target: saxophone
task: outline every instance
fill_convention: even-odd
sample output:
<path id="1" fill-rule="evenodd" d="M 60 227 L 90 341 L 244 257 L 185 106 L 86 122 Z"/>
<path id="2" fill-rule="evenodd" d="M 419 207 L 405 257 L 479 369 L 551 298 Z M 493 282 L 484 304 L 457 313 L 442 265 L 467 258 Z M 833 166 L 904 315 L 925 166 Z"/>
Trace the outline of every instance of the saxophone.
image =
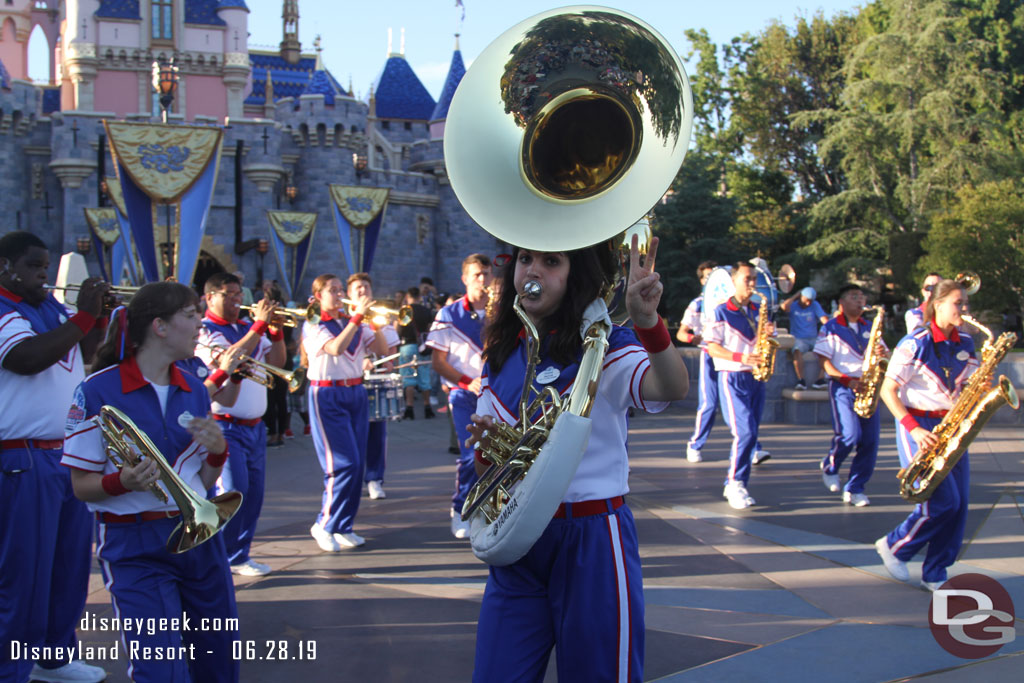
<path id="1" fill-rule="evenodd" d="M 762 356 L 762 362 L 751 371 L 755 380 L 762 382 L 766 382 L 770 379 L 774 372 L 776 352 L 779 346 L 779 342 L 768 334 L 767 327 L 767 298 L 762 296 L 761 300 L 754 352 Z"/>
<path id="2" fill-rule="evenodd" d="M 888 365 L 888 360 L 883 353 L 881 344 L 883 323 L 885 311 L 883 306 L 875 306 L 877 313 L 873 321 L 863 361 L 861 379 L 855 392 L 854 405 L 854 410 L 857 415 L 865 419 L 871 417 L 877 409 L 881 387 Z"/>
<path id="3" fill-rule="evenodd" d="M 956 464 L 991 416 L 1005 403 L 1013 409 L 1019 408 L 1019 398 L 1013 386 L 1005 375 L 1000 375 L 994 387 L 992 382 L 997 365 L 1017 340 L 1015 333 L 1005 332 L 994 342 L 992 332 L 970 316 L 963 314 L 962 318 L 985 334 L 986 340 L 983 346 L 980 367 L 970 378 L 950 411 L 932 431 L 939 440 L 933 449 L 922 448 L 909 465 L 899 471 L 900 493 L 903 498 L 918 503 L 927 501 Z"/>

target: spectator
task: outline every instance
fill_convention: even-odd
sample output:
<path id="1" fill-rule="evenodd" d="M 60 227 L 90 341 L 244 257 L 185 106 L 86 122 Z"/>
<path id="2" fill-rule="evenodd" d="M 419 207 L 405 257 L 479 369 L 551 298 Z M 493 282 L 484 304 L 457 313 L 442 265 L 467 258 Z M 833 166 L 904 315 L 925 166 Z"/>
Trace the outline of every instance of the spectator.
<path id="1" fill-rule="evenodd" d="M 438 292 L 434 285 L 433 280 L 429 277 L 424 276 L 421 279 L 419 287 L 421 298 L 421 303 L 428 308 L 433 309 L 439 299 L 443 303 L 444 297 L 439 296 Z"/>
<path id="2" fill-rule="evenodd" d="M 431 349 L 425 345 L 426 334 L 429 330 L 435 314 L 421 303 L 420 289 L 414 286 L 409 288 L 405 294 L 404 303 L 413 309 L 413 321 L 408 325 L 398 325 L 398 333 L 401 341 L 399 363 L 402 377 L 406 406 L 404 413 L 405 419 L 414 419 L 414 408 L 416 389 L 420 391 L 424 409 L 424 418 L 433 418 L 434 414 L 430 402 L 431 376 Z M 415 359 L 418 365 L 414 367 L 408 366 Z"/>
<path id="3" fill-rule="evenodd" d="M 791 352 L 797 378 L 796 389 L 806 389 L 803 373 L 803 353 L 811 353 L 817 368 L 817 378 L 812 385 L 814 389 L 822 389 L 827 386 L 821 364 L 813 352 L 818 332 L 818 326 L 827 322 L 828 318 L 821 306 L 816 300 L 816 292 L 813 287 L 805 287 L 781 304 L 781 309 L 789 314 L 790 324 L 790 332 L 796 340 Z"/>
<path id="4" fill-rule="evenodd" d="M 233 272 L 233 274 L 238 278 L 240 286 L 242 289 L 242 306 L 252 306 L 254 302 L 253 295 L 251 289 L 245 287 L 245 275 L 243 271 L 239 270 Z"/>

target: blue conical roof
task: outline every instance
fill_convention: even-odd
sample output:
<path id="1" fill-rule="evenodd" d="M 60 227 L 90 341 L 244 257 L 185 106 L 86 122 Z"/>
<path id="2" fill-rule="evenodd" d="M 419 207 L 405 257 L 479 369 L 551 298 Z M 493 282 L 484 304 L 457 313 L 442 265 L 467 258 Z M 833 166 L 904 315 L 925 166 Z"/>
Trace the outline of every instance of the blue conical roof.
<path id="1" fill-rule="evenodd" d="M 308 84 L 302 94 L 322 94 L 325 98 L 325 105 L 332 106 L 335 104 L 335 95 L 347 96 L 346 92 L 327 70 L 323 69 L 319 69 L 314 71 Z"/>
<path id="2" fill-rule="evenodd" d="M 377 117 L 420 120 L 429 121 L 434 111 L 436 103 L 414 72 L 404 57 L 399 55 L 391 55 L 387 61 L 377 84 L 375 91 Z"/>
<path id="3" fill-rule="evenodd" d="M 441 95 L 435 108 L 431 116 L 431 120 L 438 120 L 446 118 L 451 102 L 458 85 L 466 72 L 461 52 L 456 45 L 450 67 Z"/>

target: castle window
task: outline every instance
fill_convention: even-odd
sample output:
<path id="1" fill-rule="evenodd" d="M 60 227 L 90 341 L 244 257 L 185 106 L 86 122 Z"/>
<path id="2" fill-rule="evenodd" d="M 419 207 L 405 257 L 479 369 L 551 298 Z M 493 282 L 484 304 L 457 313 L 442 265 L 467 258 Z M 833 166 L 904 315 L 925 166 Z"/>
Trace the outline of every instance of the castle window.
<path id="1" fill-rule="evenodd" d="M 408 131 L 412 131 L 412 126 L 411 122 L 406 121 L 404 124 L 404 129 Z"/>
<path id="2" fill-rule="evenodd" d="M 151 8 L 152 16 L 152 33 L 151 37 L 156 40 L 173 40 L 173 0 L 152 0 Z"/>

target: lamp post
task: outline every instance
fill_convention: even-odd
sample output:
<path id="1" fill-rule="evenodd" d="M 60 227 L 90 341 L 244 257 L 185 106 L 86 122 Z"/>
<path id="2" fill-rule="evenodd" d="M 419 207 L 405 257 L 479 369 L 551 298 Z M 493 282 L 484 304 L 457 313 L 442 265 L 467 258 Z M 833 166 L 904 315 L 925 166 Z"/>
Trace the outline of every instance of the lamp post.
<path id="1" fill-rule="evenodd" d="M 177 67 L 172 61 L 168 62 L 164 61 L 154 61 L 152 65 L 152 84 L 154 89 L 159 95 L 159 101 L 162 111 L 162 122 L 167 124 L 169 110 L 174 99 L 178 85 L 179 76 Z"/>
<path id="2" fill-rule="evenodd" d="M 356 178 L 359 179 L 365 175 L 367 166 L 367 156 L 356 153 L 352 153 L 352 159 L 353 167 L 355 171 Z"/>
<path id="3" fill-rule="evenodd" d="M 76 239 L 76 251 L 84 257 L 90 253 L 92 245 L 91 239 L 87 236 L 81 236 Z"/>
<path id="4" fill-rule="evenodd" d="M 269 243 L 267 239 L 261 238 L 257 240 L 255 248 L 260 257 L 258 272 L 258 280 L 262 286 L 264 275 L 264 258 L 269 249 Z"/>

